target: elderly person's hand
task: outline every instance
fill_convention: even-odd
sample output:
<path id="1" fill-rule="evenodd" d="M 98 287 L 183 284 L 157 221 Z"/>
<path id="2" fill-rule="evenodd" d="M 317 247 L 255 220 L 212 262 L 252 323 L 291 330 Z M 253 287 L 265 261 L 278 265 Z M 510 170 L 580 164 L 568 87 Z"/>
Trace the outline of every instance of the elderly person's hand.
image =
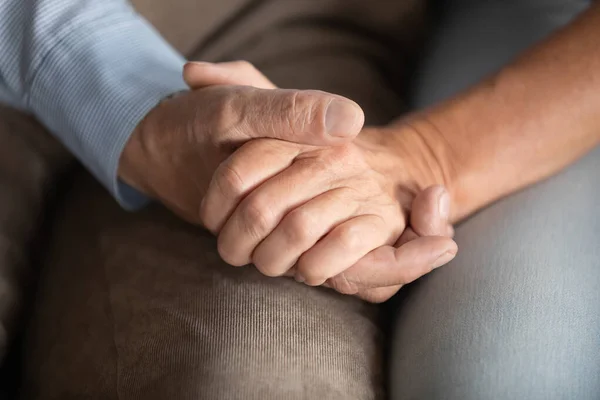
<path id="1" fill-rule="evenodd" d="M 402 285 L 415 279 L 453 257 L 455 246 L 451 240 L 439 240 L 443 236 L 452 236 L 453 231 L 449 221 L 449 196 L 442 186 L 433 186 L 417 194 L 413 201 L 410 217 L 411 227 L 407 228 L 394 246 L 381 246 L 362 258 L 351 268 L 327 280 L 325 285 L 333 288 L 342 293 L 355 295 L 372 302 L 381 302 L 392 296 Z M 196 63 L 187 66 L 184 76 L 191 88 L 200 88 L 216 84 L 227 85 L 244 84 L 267 89 L 275 87 L 272 83 L 249 64 L 236 62 L 216 64 Z M 251 164 L 264 167 L 269 165 L 260 153 L 248 152 L 246 161 Z M 287 269 L 286 275 L 294 274 L 295 268 Z M 221 228 L 212 226 L 212 230 L 216 233 Z M 210 209 L 204 202 L 204 210 Z M 234 185 L 237 177 L 233 175 Z M 390 206 L 397 209 L 398 204 Z M 282 250 L 274 248 L 275 253 Z M 309 220 L 315 220 L 310 215 Z"/>
<path id="2" fill-rule="evenodd" d="M 362 128 L 364 117 L 361 109 L 357 104 L 343 97 L 318 91 L 306 91 L 273 89 L 274 85 L 248 63 L 235 62 L 220 64 L 188 64 L 185 76 L 194 76 L 193 88 L 203 87 L 164 101 L 149 113 L 136 129 L 126 147 L 120 160 L 119 175 L 124 182 L 154 198 L 159 200 L 185 220 L 197 224 L 202 223 L 199 216 L 200 204 L 213 174 L 219 164 L 238 147 L 253 138 L 274 138 L 287 141 L 315 145 L 340 145 L 351 141 Z"/>
<path id="3" fill-rule="evenodd" d="M 207 228 L 219 235 L 219 252 L 227 263 L 240 266 L 253 262 L 262 273 L 271 276 L 286 275 L 294 267 L 296 279 L 311 285 L 327 284 L 343 292 L 360 295 L 361 290 L 382 287 L 398 287 L 448 262 L 457 252 L 456 244 L 445 235 L 449 234 L 447 198 L 440 202 L 444 209 L 441 214 L 445 220 L 434 233 L 441 236 L 419 238 L 414 235 L 405 236 L 399 251 L 391 247 L 407 227 L 409 211 L 417 195 L 424 189 L 421 182 L 429 182 L 434 170 L 433 162 L 408 124 L 404 125 L 402 135 L 395 126 L 393 135 L 384 128 L 364 130 L 352 143 L 335 147 L 317 147 L 267 139 L 254 140 L 244 145 L 218 167 L 202 205 L 201 218 Z M 368 256 L 386 269 L 409 268 L 403 277 L 377 276 L 376 268 L 370 271 L 362 257 Z M 354 285 L 350 279 L 364 279 L 365 273 L 374 277 L 366 286 L 357 281 Z M 384 299 L 370 291 L 364 296 L 377 302 Z M 414 207 L 427 208 L 429 195 Z M 356 264 L 351 274 L 332 279 Z M 442 197 L 443 189 L 436 188 L 437 197 Z"/>
<path id="4" fill-rule="evenodd" d="M 450 220 L 450 196 L 444 186 L 434 185 L 417 194 L 413 202 L 410 212 L 410 227 L 406 229 L 394 246 L 382 246 L 372 251 L 347 270 L 327 280 L 324 286 L 330 287 L 341 293 L 354 295 L 367 301 L 378 303 L 388 300 L 403 286 L 430 272 L 434 268 L 446 261 L 439 257 L 446 257 L 448 262 L 455 256 L 451 255 L 457 249 L 451 247 L 450 254 L 441 253 L 451 243 L 447 240 L 438 240 L 442 237 L 453 238 L 454 232 Z"/>

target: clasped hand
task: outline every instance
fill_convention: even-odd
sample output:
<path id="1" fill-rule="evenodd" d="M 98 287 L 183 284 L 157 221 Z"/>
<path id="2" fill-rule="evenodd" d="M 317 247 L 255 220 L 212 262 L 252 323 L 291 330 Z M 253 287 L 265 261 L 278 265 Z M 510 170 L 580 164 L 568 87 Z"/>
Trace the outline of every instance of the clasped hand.
<path id="1" fill-rule="evenodd" d="M 423 190 L 417 181 L 422 172 L 411 168 L 411 148 L 403 138 L 413 136 L 400 124 L 393 128 L 373 128 L 362 130 L 363 116 L 358 105 L 341 97 L 315 91 L 293 91 L 276 89 L 270 81 L 247 63 L 197 64 L 187 65 L 184 76 L 193 91 L 166 102 L 150 113 L 135 132 L 122 157 L 120 175 L 128 183 L 157 198 L 186 220 L 203 225 L 217 236 L 219 254 L 228 263 L 237 267 L 252 263 L 264 274 L 270 276 L 292 276 L 309 285 L 322 285 L 375 302 L 386 300 L 403 285 L 450 261 L 457 252 L 449 222 L 449 197 L 442 186 L 433 186 Z"/>

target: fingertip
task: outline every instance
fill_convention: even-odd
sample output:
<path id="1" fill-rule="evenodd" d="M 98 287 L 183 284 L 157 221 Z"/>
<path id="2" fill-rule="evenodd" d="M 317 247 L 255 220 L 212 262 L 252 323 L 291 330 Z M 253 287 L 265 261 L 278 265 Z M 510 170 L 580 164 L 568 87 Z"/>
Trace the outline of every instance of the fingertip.
<path id="1" fill-rule="evenodd" d="M 411 218 L 411 224 L 416 232 L 421 236 L 446 236 L 449 216 L 450 201 L 448 193 L 444 186 L 440 185 L 433 185 L 420 192 L 415 198 L 412 205 Z"/>
<path id="2" fill-rule="evenodd" d="M 184 75 L 195 69 L 199 68 L 203 68 L 210 64 L 211 63 L 194 61 L 189 61 L 184 64 L 183 70 L 184 74 Z"/>
<path id="3" fill-rule="evenodd" d="M 329 103 L 325 115 L 325 125 L 328 136 L 329 135 L 336 138 L 353 139 L 361 130 L 364 124 L 364 112 L 358 104 L 350 100 L 343 98 L 336 98 Z"/>
<path id="4" fill-rule="evenodd" d="M 209 63 L 199 62 L 186 62 L 184 65 L 182 74 L 183 78 L 187 85 L 193 88 L 196 84 L 196 77 L 192 75 L 196 72 L 196 69 L 205 67 Z"/>
<path id="5" fill-rule="evenodd" d="M 433 261 L 431 265 L 431 269 L 435 269 L 447 264 L 455 258 L 458 252 L 458 248 L 457 244 L 453 241 L 451 241 L 446 249 L 446 251 L 441 254 Z"/>

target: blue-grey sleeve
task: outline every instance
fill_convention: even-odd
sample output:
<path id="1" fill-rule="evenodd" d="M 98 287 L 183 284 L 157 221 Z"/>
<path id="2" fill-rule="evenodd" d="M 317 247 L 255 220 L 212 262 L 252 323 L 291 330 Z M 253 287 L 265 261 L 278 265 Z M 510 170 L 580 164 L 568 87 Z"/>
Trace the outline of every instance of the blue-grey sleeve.
<path id="1" fill-rule="evenodd" d="M 125 144 L 136 125 L 160 100 L 171 94 L 187 88 L 182 78 L 182 68 L 185 61 L 125 0 L 0 0 L 0 101 L 32 113 L 77 156 L 82 163 L 110 190 L 123 207 L 134 210 L 147 200 L 143 196 L 119 182 L 117 176 L 118 161 Z"/>

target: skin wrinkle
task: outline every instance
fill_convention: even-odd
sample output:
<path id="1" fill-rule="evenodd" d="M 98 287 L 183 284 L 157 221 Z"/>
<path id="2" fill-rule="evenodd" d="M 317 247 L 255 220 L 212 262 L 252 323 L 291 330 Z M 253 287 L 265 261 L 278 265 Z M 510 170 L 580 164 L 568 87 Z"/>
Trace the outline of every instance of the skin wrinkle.
<path id="1" fill-rule="evenodd" d="M 270 207 L 266 206 L 262 202 L 256 201 L 250 201 L 243 205 L 242 204 L 243 209 L 242 214 L 245 217 L 241 219 L 246 230 L 252 236 L 257 238 L 262 237 L 264 232 L 267 231 L 272 224 L 271 223 L 274 219 L 273 212 L 272 214 Z"/>
<path id="2" fill-rule="evenodd" d="M 348 280 L 345 273 L 341 272 L 336 278 L 333 282 L 332 287 L 339 292 L 343 294 L 350 295 L 354 295 L 358 293 L 358 285 L 360 285 L 360 280 L 356 279 L 353 281 Z"/>
<path id="3" fill-rule="evenodd" d="M 215 126 L 219 131 L 226 132 L 230 139 L 223 142 L 237 148 L 240 146 L 241 139 L 234 139 L 239 138 L 250 139 L 246 132 L 252 132 L 253 118 L 255 117 L 254 113 L 249 112 L 250 104 L 255 104 L 253 93 L 246 88 L 242 87 L 237 87 L 233 96 L 227 96 L 226 99 L 220 107 L 217 115 L 225 118 L 219 121 Z M 213 135 L 215 138 L 219 135 Z"/>
<path id="4" fill-rule="evenodd" d="M 411 129 L 414 133 L 413 137 L 417 138 L 428 155 L 421 158 L 429 172 L 424 175 L 434 177 L 434 181 L 447 187 L 451 182 L 445 171 L 453 168 L 444 168 L 441 166 L 446 164 L 450 165 L 450 163 L 441 164 L 439 156 L 430 142 L 425 139 L 425 135 L 409 120 L 404 122 L 404 124 Z M 425 121 L 437 132 L 438 136 L 442 136 L 439 132 L 434 124 L 428 122 L 427 118 L 423 117 L 418 121 Z M 418 189 L 422 190 L 423 186 Z"/>
<path id="5" fill-rule="evenodd" d="M 288 103 L 284 102 L 281 103 L 281 115 L 285 115 L 288 126 L 289 131 L 292 132 L 292 135 L 297 136 L 296 124 L 298 123 L 297 108 L 297 104 L 298 92 L 294 92 Z M 302 121 L 302 131 L 306 130 L 305 129 L 305 121 Z"/>

